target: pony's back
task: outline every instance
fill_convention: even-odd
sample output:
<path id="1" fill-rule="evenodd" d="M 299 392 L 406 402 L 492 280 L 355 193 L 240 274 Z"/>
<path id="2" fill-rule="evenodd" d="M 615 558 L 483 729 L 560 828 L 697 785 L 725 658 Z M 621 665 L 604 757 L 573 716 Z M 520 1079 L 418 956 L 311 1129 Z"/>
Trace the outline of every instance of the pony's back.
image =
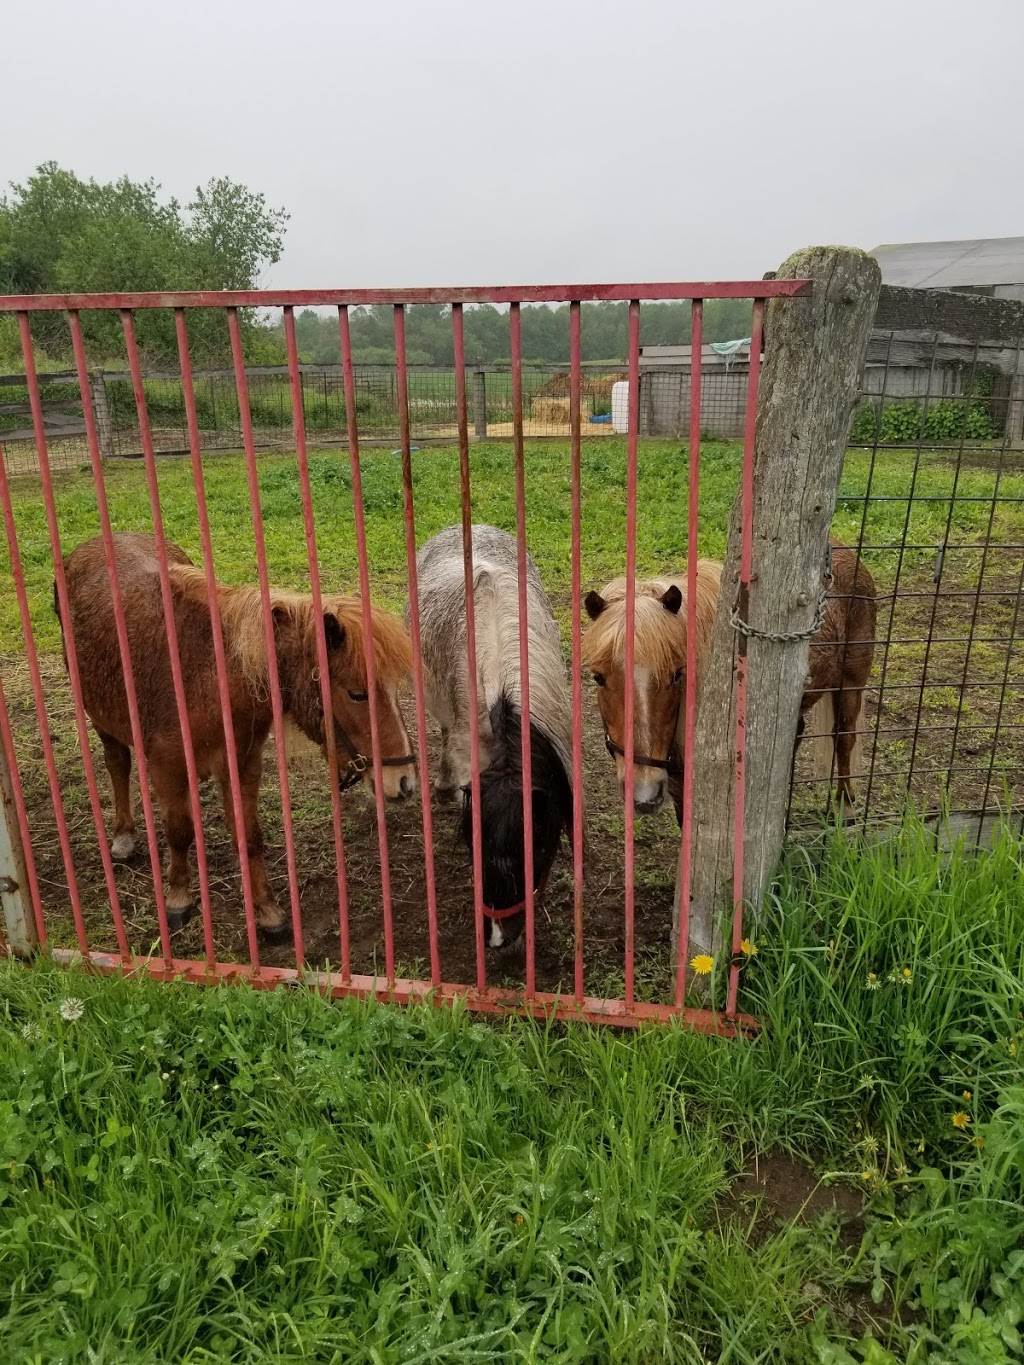
<path id="1" fill-rule="evenodd" d="M 518 707 L 522 695 L 520 667 L 517 547 L 514 538 L 497 528 L 475 524 L 472 529 L 475 634 L 477 661 L 477 691 L 480 714 L 487 730 L 493 706 L 504 696 Z M 446 710 L 458 718 L 466 692 L 466 609 L 462 528 L 454 526 L 439 533 L 421 547 L 417 557 L 422 653 L 434 693 L 442 693 Z M 558 629 L 534 561 L 527 553 L 526 581 L 531 719 L 547 734 L 568 770 L 571 762 L 571 714 L 566 690 L 565 671 Z"/>

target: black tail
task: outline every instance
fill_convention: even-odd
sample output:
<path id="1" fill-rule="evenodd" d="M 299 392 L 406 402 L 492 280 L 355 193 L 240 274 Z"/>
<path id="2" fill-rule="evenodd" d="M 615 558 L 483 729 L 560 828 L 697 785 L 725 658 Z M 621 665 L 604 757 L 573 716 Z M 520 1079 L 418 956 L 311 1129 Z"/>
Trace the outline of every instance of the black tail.
<path id="1" fill-rule="evenodd" d="M 64 635 L 64 623 L 61 616 L 57 584 L 55 579 L 53 586 L 53 605 L 55 614 L 57 618 L 61 633 L 62 651 L 62 655 L 66 671 L 68 666 L 66 645 Z"/>

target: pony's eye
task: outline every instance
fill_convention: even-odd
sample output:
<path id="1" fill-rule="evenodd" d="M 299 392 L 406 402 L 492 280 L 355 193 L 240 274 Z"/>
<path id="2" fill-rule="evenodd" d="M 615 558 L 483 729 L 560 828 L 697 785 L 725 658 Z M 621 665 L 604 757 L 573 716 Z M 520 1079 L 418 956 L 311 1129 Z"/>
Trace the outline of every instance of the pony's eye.
<path id="1" fill-rule="evenodd" d="M 681 667 L 674 672 L 671 678 L 671 684 L 674 685 L 679 683 L 682 679 L 685 670 Z"/>
<path id="2" fill-rule="evenodd" d="M 599 687 L 603 688 L 606 684 L 606 680 L 604 675 L 599 673 L 593 673 L 593 682 Z"/>
<path id="3" fill-rule="evenodd" d="M 351 700 L 356 703 L 366 703 L 368 700 L 368 693 L 356 692 L 349 690 L 348 695 Z"/>

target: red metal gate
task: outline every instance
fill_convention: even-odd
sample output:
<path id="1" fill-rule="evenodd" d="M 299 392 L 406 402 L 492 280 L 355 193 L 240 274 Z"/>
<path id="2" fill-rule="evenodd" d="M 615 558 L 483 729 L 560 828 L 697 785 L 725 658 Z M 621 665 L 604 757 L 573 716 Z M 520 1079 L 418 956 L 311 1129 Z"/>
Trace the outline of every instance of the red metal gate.
<path id="1" fill-rule="evenodd" d="M 175 699 L 186 753 L 205 947 L 202 959 L 175 957 L 161 874 L 156 826 L 94 412 L 83 402 L 89 456 L 117 624 L 155 897 L 160 956 L 133 954 L 123 917 L 90 746 L 75 646 L 70 629 L 64 631 L 76 732 L 119 952 L 91 949 L 53 748 L 8 475 L 0 458 L 0 498 L 34 702 L 79 952 L 95 969 L 117 971 L 132 966 L 161 979 L 245 979 L 258 986 L 305 983 L 341 995 L 408 1001 L 464 999 L 471 1009 L 586 1018 L 632 1025 L 682 1015 L 697 1029 L 729 1033 L 753 1022 L 736 1014 L 743 905 L 737 893 L 725 1012 L 683 1008 L 688 959 L 687 895 L 683 896 L 673 998 L 658 1004 L 637 1000 L 634 975 L 634 586 L 636 579 L 640 300 L 692 300 L 693 370 L 690 396 L 688 526 L 686 752 L 693 753 L 696 558 L 700 450 L 702 308 L 704 299 L 752 299 L 750 378 L 742 466 L 742 594 L 750 584 L 755 427 L 763 315 L 766 298 L 797 295 L 808 287 L 799 281 L 403 290 L 247 291 L 220 293 L 0 296 L 0 309 L 18 317 L 58 603 L 63 621 L 71 621 L 31 329 L 30 314 L 46 310 L 66 315 L 81 394 L 89 395 L 88 364 L 81 321 L 83 310 L 118 310 L 127 350 L 147 478 Z M 427 719 L 418 617 L 413 481 L 405 331 L 407 306 L 428 303 L 450 305 L 458 423 L 465 582 L 471 588 L 470 439 L 467 413 L 463 305 L 475 302 L 509 306 L 524 751 L 525 988 L 514 992 L 488 985 L 483 904 L 473 592 L 467 590 L 476 978 L 472 984 L 446 982 L 439 947 Z M 337 307 L 362 605 L 382 886 L 384 978 L 352 973 L 341 793 L 331 780 L 333 842 L 336 856 L 340 971 L 313 971 L 306 962 L 281 696 L 273 645 L 269 581 L 256 458 L 246 381 L 239 308 L 282 309 L 309 580 L 317 620 L 317 646 L 324 715 L 332 711 L 294 309 L 326 305 Z M 296 963 L 293 968 L 261 965 L 251 883 L 240 818 L 237 821 L 249 962 L 218 962 L 214 942 L 208 865 L 171 588 L 153 442 L 133 317 L 136 310 L 173 309 L 234 810 L 242 809 L 186 320 L 189 309 L 217 309 L 227 314 L 262 599 Z M 581 675 L 581 303 L 621 300 L 629 305 L 626 547 L 624 990 L 621 999 L 586 996 Z M 562 995 L 536 989 L 535 900 L 532 872 L 521 303 L 568 303 L 570 305 L 570 476 L 571 474 L 574 990 Z M 425 906 L 429 930 L 429 978 L 406 979 L 396 976 L 388 839 L 375 699 L 369 576 L 349 308 L 368 304 L 392 306 L 396 352 L 405 545 L 410 600 L 417 759 L 425 856 Z M 39 945 L 47 946 L 47 915 L 33 854 L 33 839 L 6 698 L 0 681 L 0 741 L 9 771 L 28 899 Z M 737 648 L 734 887 L 743 888 L 746 649 L 740 635 Z M 689 887 L 692 843 L 692 764 L 685 764 L 679 884 Z M 325 725 L 330 772 L 337 777 L 335 738 Z"/>

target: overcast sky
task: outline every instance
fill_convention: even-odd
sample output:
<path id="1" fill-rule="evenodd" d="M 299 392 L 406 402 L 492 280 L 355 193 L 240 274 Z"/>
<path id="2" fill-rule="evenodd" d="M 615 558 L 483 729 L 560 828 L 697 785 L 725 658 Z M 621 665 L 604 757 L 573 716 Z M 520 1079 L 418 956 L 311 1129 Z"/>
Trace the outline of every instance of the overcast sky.
<path id="1" fill-rule="evenodd" d="M 510 0 L 173 0 L 50 0 L 45 4 L 3 5 L 0 181 L 20 180 L 49 158 L 85 177 L 150 176 L 184 200 L 196 184 L 222 173 L 261 190 L 291 213 L 284 257 L 263 282 L 289 287 L 630 281 L 758 277 L 798 246 L 822 242 L 855 244 L 1024 234 L 1024 3 L 1020 0 L 649 0 Z"/>

